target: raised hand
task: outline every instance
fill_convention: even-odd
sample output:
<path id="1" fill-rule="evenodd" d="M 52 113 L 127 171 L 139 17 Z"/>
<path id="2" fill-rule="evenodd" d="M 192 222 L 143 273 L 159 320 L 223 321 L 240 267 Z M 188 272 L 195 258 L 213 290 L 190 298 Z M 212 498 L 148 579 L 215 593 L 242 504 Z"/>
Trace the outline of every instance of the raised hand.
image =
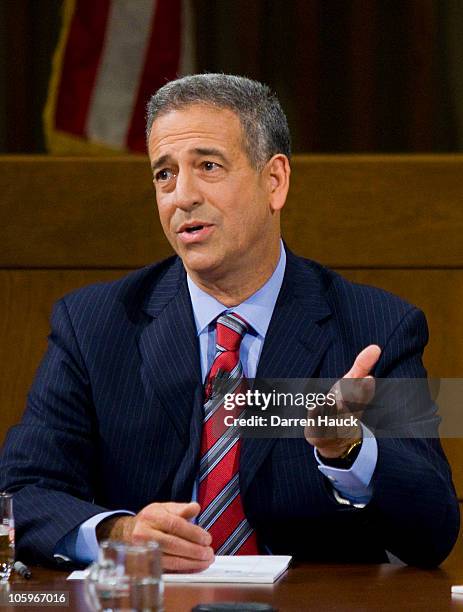
<path id="1" fill-rule="evenodd" d="M 347 385 L 342 385 L 342 381 L 338 381 L 330 390 L 336 397 L 336 413 L 329 416 L 348 416 L 353 413 L 349 406 L 355 405 L 355 412 L 356 424 L 332 428 L 333 435 L 328 435 L 320 436 L 320 427 L 307 426 L 304 432 L 306 440 L 311 444 L 316 447 L 320 455 L 328 459 L 338 458 L 357 440 L 361 440 L 362 434 L 359 422 L 362 411 L 361 406 L 366 406 L 374 396 L 375 388 L 375 380 L 370 374 L 381 354 L 381 348 L 376 345 L 369 345 L 358 354 L 351 368 L 344 376 L 342 380 L 349 379 L 359 379 Z"/>

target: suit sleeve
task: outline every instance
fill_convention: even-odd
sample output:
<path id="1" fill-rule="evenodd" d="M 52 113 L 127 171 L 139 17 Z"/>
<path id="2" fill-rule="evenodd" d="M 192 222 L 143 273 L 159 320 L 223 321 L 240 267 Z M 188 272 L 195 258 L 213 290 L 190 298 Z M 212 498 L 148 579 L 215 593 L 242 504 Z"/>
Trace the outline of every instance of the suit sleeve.
<path id="1" fill-rule="evenodd" d="M 399 381 L 400 393 L 394 395 L 391 435 L 378 436 L 378 460 L 372 481 L 373 495 L 369 509 L 378 535 L 385 549 L 409 564 L 421 566 L 434 566 L 443 561 L 452 549 L 459 531 L 459 509 L 449 466 L 442 449 L 438 435 L 439 418 L 426 385 L 414 384 Z M 427 324 L 423 313 L 417 309 L 412 309 L 405 316 L 391 335 L 383 350 L 376 372 L 376 377 L 392 379 L 426 379 L 426 374 L 420 358 L 428 338 Z M 425 397 L 416 398 L 417 389 Z M 414 434 L 407 438 L 407 432 Z"/>
<path id="2" fill-rule="evenodd" d="M 26 409 L 21 423 L 10 430 L 5 443 L 0 462 L 0 488 L 13 493 L 18 557 L 35 562 L 51 562 L 58 542 L 69 532 L 92 516 L 109 510 L 93 503 L 97 464 L 96 426 L 89 378 L 77 342 L 65 302 L 61 300 L 54 307 L 48 349 L 38 370 L 28 398 Z"/>

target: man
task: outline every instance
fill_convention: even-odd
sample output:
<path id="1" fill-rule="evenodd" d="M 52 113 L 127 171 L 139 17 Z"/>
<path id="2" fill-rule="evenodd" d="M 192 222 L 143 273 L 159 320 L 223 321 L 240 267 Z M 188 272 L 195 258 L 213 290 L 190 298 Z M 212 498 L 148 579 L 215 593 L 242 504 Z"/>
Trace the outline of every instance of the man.
<path id="1" fill-rule="evenodd" d="M 211 563 L 215 554 L 287 553 L 306 560 L 383 562 L 390 552 L 409 564 L 436 565 L 447 556 L 457 536 L 460 516 L 449 469 L 438 439 L 376 439 L 364 425 L 353 428 L 346 437 L 323 438 L 307 427 L 304 439 L 242 439 L 215 436 L 209 422 L 224 409 L 210 388 L 214 375 L 254 378 L 426 377 L 420 358 L 428 335 L 423 313 L 382 290 L 352 284 L 317 264 L 294 256 L 280 240 L 280 214 L 288 194 L 290 141 L 286 119 L 278 102 L 265 85 L 239 77 L 213 74 L 187 77 L 167 84 L 154 95 L 148 107 L 147 140 L 161 225 L 177 256 L 111 283 L 84 288 L 58 301 L 53 314 L 49 348 L 37 374 L 22 423 L 11 430 L 2 457 L 0 487 L 14 492 L 19 555 L 39 562 L 65 558 L 84 563 L 95 557 L 98 540 L 109 536 L 131 542 L 153 539 L 161 544 L 165 570 L 201 571 Z M 429 400 L 433 432 L 439 421 Z M 365 388 L 360 397 L 366 402 L 372 389 Z M 396 410 L 408 410 L 406 396 Z"/>

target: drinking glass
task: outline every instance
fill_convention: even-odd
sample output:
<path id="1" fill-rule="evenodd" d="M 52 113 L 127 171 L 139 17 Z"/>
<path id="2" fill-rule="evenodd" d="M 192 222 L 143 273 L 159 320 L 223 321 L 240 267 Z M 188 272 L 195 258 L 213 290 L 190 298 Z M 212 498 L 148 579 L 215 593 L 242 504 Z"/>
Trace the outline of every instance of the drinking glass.
<path id="1" fill-rule="evenodd" d="M 5 493 L 0 493 L 0 584 L 9 580 L 14 563 L 15 545 L 15 536 L 13 510 L 13 498 L 11 494 Z"/>
<path id="2" fill-rule="evenodd" d="M 157 542 L 149 542 L 137 545 L 126 544 L 122 542 L 108 540 L 102 542 L 100 546 L 98 561 L 90 566 L 85 586 L 85 593 L 87 602 L 94 610 L 128 612 L 136 611 L 151 612 L 162 612 L 163 588 L 161 564 L 161 553 Z"/>

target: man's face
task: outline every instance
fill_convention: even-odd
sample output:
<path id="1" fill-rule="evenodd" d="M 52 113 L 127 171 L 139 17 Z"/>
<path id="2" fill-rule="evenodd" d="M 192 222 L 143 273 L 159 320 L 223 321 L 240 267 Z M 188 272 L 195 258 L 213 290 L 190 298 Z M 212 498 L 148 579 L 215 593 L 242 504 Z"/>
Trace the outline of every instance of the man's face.
<path id="1" fill-rule="evenodd" d="M 270 182 L 264 168 L 262 173 L 253 168 L 244 149 L 241 124 L 236 114 L 228 109 L 219 109 L 203 104 L 195 104 L 182 109 L 169 112 L 156 119 L 151 130 L 148 145 L 161 224 L 169 241 L 192 276 L 207 279 L 225 278 L 241 270 L 248 275 L 254 266 L 262 266 L 262 258 L 272 251 L 268 242 L 278 240 L 279 221 L 269 202 Z"/>

